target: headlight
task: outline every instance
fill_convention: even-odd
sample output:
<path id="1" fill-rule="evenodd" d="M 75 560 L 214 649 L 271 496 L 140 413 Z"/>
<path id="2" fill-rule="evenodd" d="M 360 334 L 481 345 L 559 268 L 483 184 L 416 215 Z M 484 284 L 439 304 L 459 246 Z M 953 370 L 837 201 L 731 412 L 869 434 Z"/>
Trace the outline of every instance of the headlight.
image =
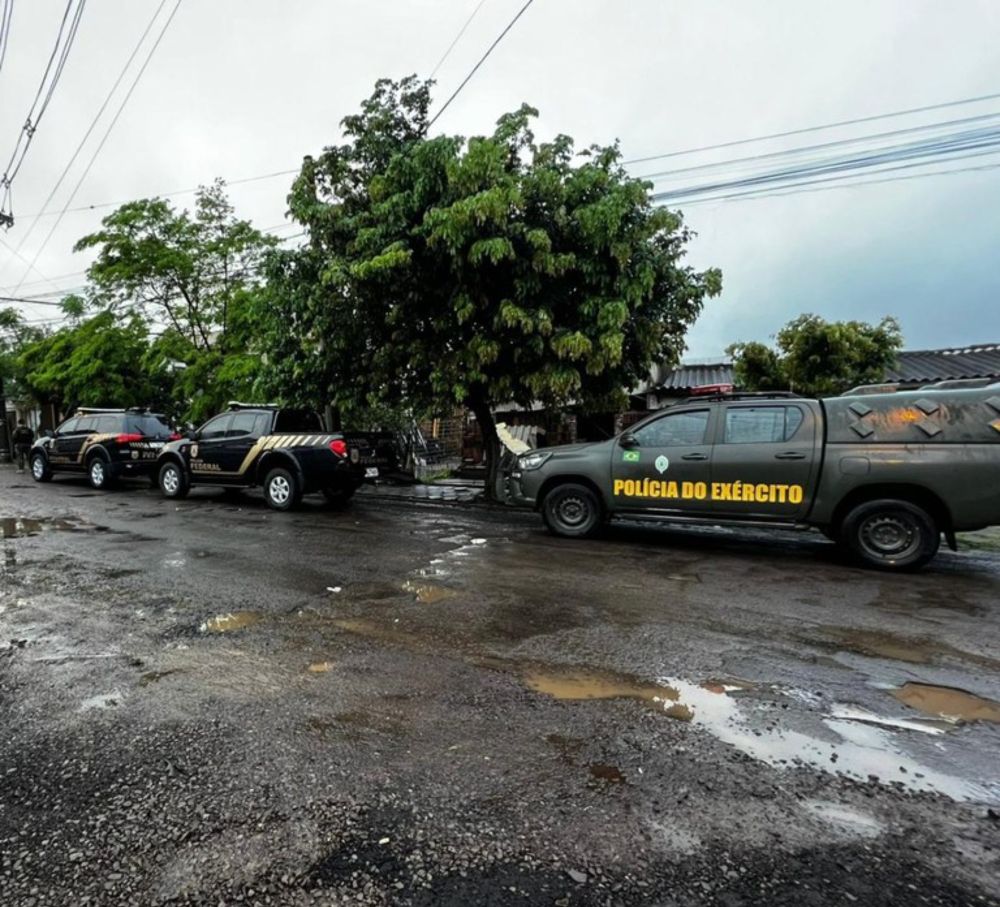
<path id="1" fill-rule="evenodd" d="M 551 453 L 541 452 L 533 452 L 521 456 L 518 460 L 518 467 L 522 470 L 526 471 L 538 469 L 550 458 Z"/>

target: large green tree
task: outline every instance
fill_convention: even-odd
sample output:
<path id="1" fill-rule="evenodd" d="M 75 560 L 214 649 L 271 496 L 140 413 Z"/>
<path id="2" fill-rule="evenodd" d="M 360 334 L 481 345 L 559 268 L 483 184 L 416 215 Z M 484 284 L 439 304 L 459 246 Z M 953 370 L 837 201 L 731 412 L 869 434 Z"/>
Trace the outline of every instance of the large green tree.
<path id="1" fill-rule="evenodd" d="M 76 250 L 98 249 L 97 257 L 89 269 L 88 307 L 126 318 L 138 317 L 151 326 L 151 343 L 142 360 L 150 374 L 168 374 L 176 407 L 187 417 L 199 421 L 223 405 L 227 399 L 248 394 L 258 374 L 259 358 L 253 351 L 253 298 L 261 286 L 260 267 L 264 256 L 275 247 L 277 241 L 236 216 L 220 180 L 198 191 L 193 212 L 178 210 L 161 198 L 144 199 L 124 204 L 102 221 L 102 229 L 79 240 Z"/>
<path id="2" fill-rule="evenodd" d="M 679 214 L 652 206 L 648 184 L 630 177 L 622 167 L 617 147 L 591 147 L 579 153 L 568 136 L 537 143 L 530 127 L 538 112 L 527 106 L 500 118 L 493 134 L 469 138 L 428 135 L 429 85 L 412 77 L 401 82 L 380 81 L 360 112 L 342 121 L 346 142 L 305 161 L 289 197 L 291 214 L 308 229 L 308 246 L 272 256 L 269 291 L 262 307 L 268 391 L 297 402 L 329 400 L 345 406 L 403 401 L 417 409 L 469 406 L 481 427 L 493 469 L 500 457 L 492 411 L 499 405 L 538 401 L 553 407 L 572 402 L 591 409 L 621 405 L 625 391 L 645 381 L 653 362 L 675 362 L 684 347 L 684 332 L 722 282 L 717 270 L 698 272 L 682 263 L 689 235 Z"/>
<path id="3" fill-rule="evenodd" d="M 777 334 L 775 348 L 756 341 L 734 344 L 727 350 L 734 360 L 736 384 L 747 390 L 791 390 L 805 395 L 818 396 L 839 394 L 855 386 L 883 381 L 887 370 L 895 361 L 902 344 L 902 336 L 898 320 L 887 316 L 876 324 L 855 321 L 829 322 L 814 314 L 804 314 L 786 324 Z"/>

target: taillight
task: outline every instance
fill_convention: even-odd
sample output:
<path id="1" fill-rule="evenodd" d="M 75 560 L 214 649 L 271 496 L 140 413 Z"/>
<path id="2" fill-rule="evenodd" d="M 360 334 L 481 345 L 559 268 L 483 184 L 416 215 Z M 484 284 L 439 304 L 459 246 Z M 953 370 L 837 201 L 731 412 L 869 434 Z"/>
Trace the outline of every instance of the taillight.
<path id="1" fill-rule="evenodd" d="M 182 435 L 176 432 L 172 432 L 168 437 L 168 441 L 176 441 L 182 439 Z"/>
<path id="2" fill-rule="evenodd" d="M 336 455 L 340 457 L 347 457 L 348 449 L 346 441 L 342 439 L 334 439 L 329 445 L 330 450 Z"/>
<path id="3" fill-rule="evenodd" d="M 121 444 L 139 442 L 144 441 L 144 435 L 137 433 L 125 433 L 117 435 L 116 442 Z"/>

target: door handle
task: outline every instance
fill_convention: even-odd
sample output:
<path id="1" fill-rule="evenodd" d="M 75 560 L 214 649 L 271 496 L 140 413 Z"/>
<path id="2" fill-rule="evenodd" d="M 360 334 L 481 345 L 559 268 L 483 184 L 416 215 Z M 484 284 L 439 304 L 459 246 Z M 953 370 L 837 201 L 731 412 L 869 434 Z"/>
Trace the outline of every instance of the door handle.
<path id="1" fill-rule="evenodd" d="M 782 460 L 801 460 L 806 459 L 806 454 L 794 451 L 788 451 L 786 452 L 775 454 L 775 459 Z"/>
<path id="2" fill-rule="evenodd" d="M 682 460 L 689 461 L 704 461 L 708 459 L 708 455 L 701 453 L 690 453 L 681 457 Z"/>

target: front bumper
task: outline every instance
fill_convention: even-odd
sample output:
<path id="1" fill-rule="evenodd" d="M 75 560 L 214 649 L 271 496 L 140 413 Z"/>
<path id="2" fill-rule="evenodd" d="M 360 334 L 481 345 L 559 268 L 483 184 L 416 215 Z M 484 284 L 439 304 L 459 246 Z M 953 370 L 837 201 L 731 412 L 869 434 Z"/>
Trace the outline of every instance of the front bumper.
<path id="1" fill-rule="evenodd" d="M 534 481 L 532 475 L 515 469 L 504 474 L 505 481 L 504 486 L 506 494 L 506 503 L 524 507 L 536 508 L 537 487 L 539 483 Z"/>

